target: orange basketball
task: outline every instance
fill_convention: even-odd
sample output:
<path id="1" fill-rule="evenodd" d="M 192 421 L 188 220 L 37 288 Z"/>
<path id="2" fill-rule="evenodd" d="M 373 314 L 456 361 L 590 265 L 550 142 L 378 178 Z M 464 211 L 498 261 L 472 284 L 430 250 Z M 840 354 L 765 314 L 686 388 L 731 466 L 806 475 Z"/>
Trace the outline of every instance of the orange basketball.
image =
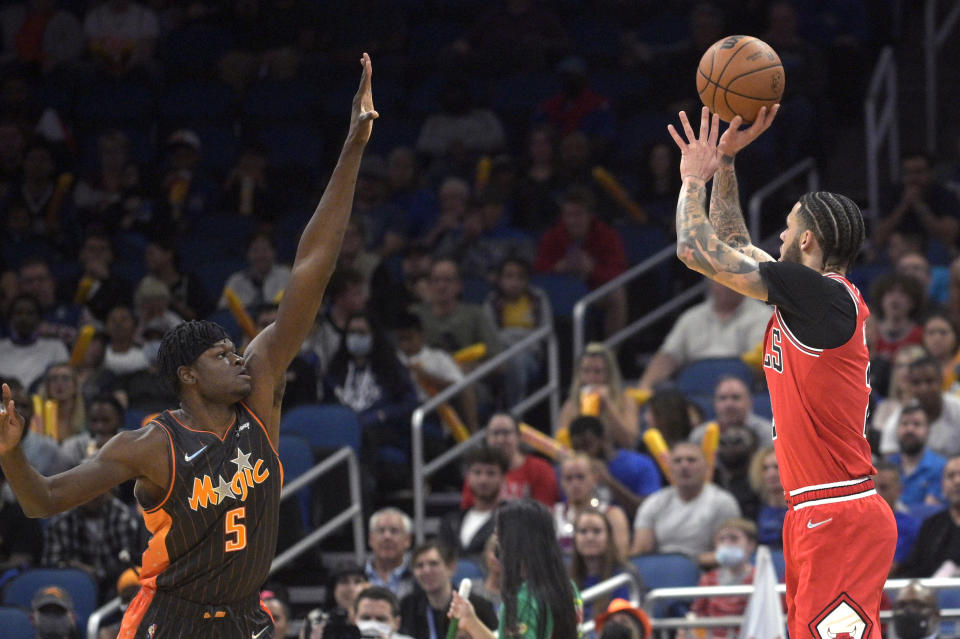
<path id="1" fill-rule="evenodd" d="M 785 80 L 784 70 L 778 55 L 770 46 L 758 38 L 744 35 L 732 35 L 717 41 L 702 55 L 697 72 L 697 90 L 704 105 L 726 122 L 730 122 L 735 115 L 740 115 L 745 123 L 752 123 L 762 106 L 770 107 L 779 102 L 784 90 Z"/>

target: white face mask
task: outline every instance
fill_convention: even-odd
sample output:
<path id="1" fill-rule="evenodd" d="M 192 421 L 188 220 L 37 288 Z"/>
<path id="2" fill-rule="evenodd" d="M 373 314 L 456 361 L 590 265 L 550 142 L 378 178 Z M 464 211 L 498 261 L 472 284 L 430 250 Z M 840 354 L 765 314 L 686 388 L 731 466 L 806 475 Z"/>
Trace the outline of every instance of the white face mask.
<path id="1" fill-rule="evenodd" d="M 384 638 L 390 638 L 393 634 L 393 629 L 386 623 L 375 620 L 360 620 L 356 624 L 360 631 L 362 637 L 379 639 Z"/>
<path id="2" fill-rule="evenodd" d="M 735 566 L 742 564 L 746 557 L 744 549 L 742 547 L 734 545 L 719 545 L 715 552 L 715 559 L 720 566 L 728 567 Z"/>

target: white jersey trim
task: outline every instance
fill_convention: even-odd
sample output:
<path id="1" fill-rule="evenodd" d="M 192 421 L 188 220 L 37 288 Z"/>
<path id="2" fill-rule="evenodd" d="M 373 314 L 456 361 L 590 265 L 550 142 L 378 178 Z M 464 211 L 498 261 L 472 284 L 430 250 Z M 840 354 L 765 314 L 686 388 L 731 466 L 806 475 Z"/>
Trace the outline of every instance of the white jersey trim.
<path id="1" fill-rule="evenodd" d="M 850 284 L 838 273 L 830 273 L 824 275 L 827 277 L 842 284 L 850 295 L 855 307 L 855 312 L 859 317 L 859 299 L 855 293 L 856 289 Z"/>
<path id="2" fill-rule="evenodd" d="M 872 489 L 864 492 L 843 496 L 812 500 L 793 506 L 793 510 L 797 510 L 811 506 L 830 504 L 854 500 L 863 498 L 877 494 L 876 489 Z"/>
<path id="3" fill-rule="evenodd" d="M 779 325 L 783 328 L 785 334 L 790 342 L 799 350 L 803 353 L 810 356 L 819 358 L 824 349 L 820 349 L 807 346 L 794 336 L 790 329 L 788 327 L 778 307 L 775 312 L 778 320 Z"/>
<path id="4" fill-rule="evenodd" d="M 796 489 L 789 492 L 789 496 L 796 496 L 811 491 L 820 490 L 843 487 L 854 485 L 868 481 L 870 477 L 864 477 L 855 479 L 809 486 Z"/>

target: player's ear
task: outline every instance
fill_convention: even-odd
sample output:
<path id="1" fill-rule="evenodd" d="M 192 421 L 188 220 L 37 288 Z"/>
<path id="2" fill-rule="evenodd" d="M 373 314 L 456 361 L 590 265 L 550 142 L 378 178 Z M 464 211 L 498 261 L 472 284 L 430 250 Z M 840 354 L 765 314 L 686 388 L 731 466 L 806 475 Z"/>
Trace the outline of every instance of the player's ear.
<path id="1" fill-rule="evenodd" d="M 177 370 L 177 376 L 181 384 L 196 384 L 196 373 L 192 367 L 184 365 L 179 367 Z"/>

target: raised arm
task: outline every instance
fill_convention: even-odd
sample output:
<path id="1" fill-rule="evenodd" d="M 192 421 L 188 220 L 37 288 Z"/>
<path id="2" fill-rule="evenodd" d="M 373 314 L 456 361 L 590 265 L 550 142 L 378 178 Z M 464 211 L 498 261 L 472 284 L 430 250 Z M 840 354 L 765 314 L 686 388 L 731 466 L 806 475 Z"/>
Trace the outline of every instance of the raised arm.
<path id="1" fill-rule="evenodd" d="M 718 149 L 720 156 L 719 166 L 714 175 L 714 182 L 710 198 L 709 219 L 719 239 L 735 249 L 759 262 L 764 261 L 775 261 L 771 256 L 753 245 L 745 222 L 739 198 L 738 185 L 734 165 L 735 154 L 750 143 L 771 123 L 779 109 L 779 105 L 775 105 L 769 112 L 763 107 L 752 125 L 746 129 L 740 129 L 742 119 L 737 115 L 719 140 Z"/>
<path id="2" fill-rule="evenodd" d="M 705 106 L 701 114 L 700 136 L 695 136 L 684 111 L 679 114 L 688 142 L 684 140 L 671 124 L 667 128 L 681 151 L 681 173 L 683 181 L 677 207 L 676 224 L 678 241 L 677 256 L 688 268 L 743 294 L 766 302 L 767 296 L 766 285 L 759 276 L 758 260 L 739 251 L 719 238 L 707 215 L 707 183 L 720 167 L 720 154 L 717 147 L 719 120 L 718 115 L 711 115 Z"/>
<path id="3" fill-rule="evenodd" d="M 373 107 L 371 82 L 372 66 L 369 56 L 364 52 L 361 62 L 363 69 L 359 88 L 353 100 L 349 130 L 337 163 L 316 210 L 301 234 L 289 282 L 279 307 L 276 321 L 261 332 L 248 346 L 244 354 L 253 382 L 253 389 L 248 400 L 255 412 L 264 417 L 272 415 L 279 404 L 285 372 L 314 323 L 325 288 L 335 267 L 342 240 L 351 212 L 360 161 L 372 129 L 372 121 L 379 116 Z"/>

